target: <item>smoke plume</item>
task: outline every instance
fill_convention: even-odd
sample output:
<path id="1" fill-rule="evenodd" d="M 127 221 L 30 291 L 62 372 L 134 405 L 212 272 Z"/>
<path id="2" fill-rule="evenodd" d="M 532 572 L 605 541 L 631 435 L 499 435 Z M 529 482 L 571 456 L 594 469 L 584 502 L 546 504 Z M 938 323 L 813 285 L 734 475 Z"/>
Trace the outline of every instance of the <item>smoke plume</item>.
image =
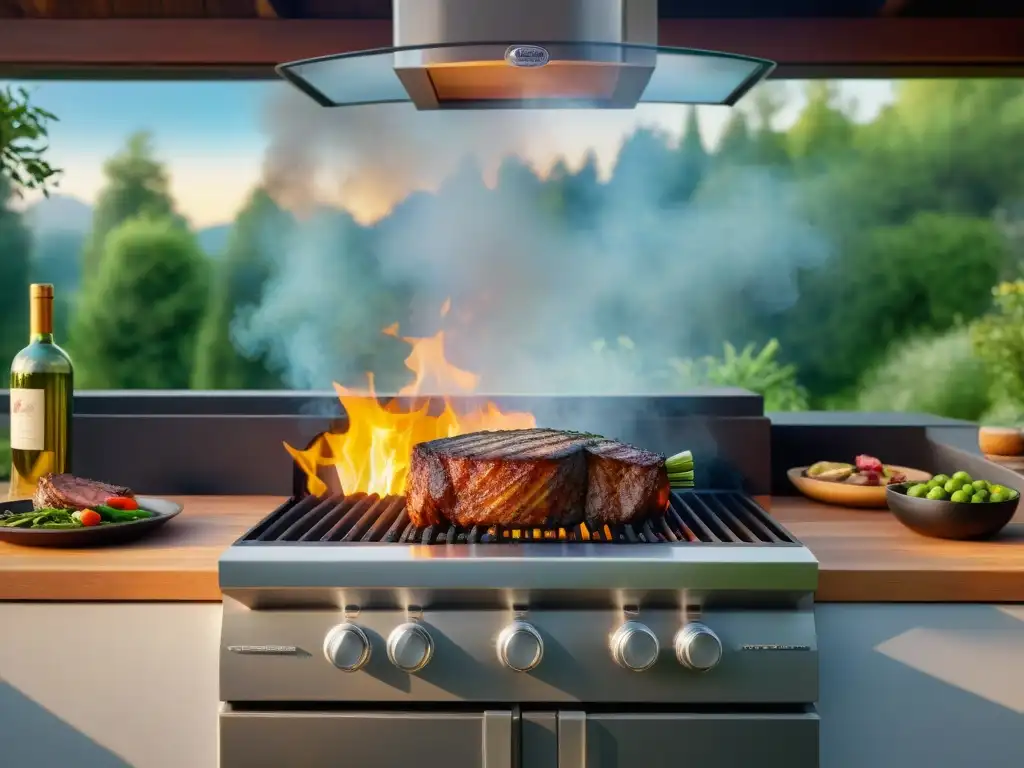
<path id="1" fill-rule="evenodd" d="M 394 390 L 407 380 L 400 363 L 409 348 L 380 331 L 398 321 L 403 335 L 426 336 L 445 328 L 452 362 L 479 374 L 487 393 L 576 394 L 666 392 L 673 382 L 661 377 L 667 359 L 711 351 L 728 338 L 744 305 L 766 313 L 782 311 L 797 299 L 796 271 L 826 259 L 829 245 L 800 215 L 798 185 L 765 170 L 733 170 L 684 201 L 671 199 L 677 152 L 651 133 L 629 138 L 620 162 L 609 184 L 601 183 L 594 157 L 575 175 L 556 165 L 544 181 L 516 156 L 560 132 L 559 113 L 419 112 L 405 105 L 324 110 L 298 94 L 288 93 L 269 105 L 267 124 L 271 139 L 265 163 L 265 185 L 278 202 L 302 214 L 297 232 L 258 308 L 236 320 L 235 340 L 246 353 L 269 352 L 294 387 L 329 388 L 332 381 L 359 386 L 367 369 L 378 373 L 378 390 Z M 344 205 L 356 218 L 322 209 L 326 201 Z M 450 296 L 452 312 L 442 320 L 439 308 Z M 599 122 L 609 113 L 593 112 L 588 118 Z"/>

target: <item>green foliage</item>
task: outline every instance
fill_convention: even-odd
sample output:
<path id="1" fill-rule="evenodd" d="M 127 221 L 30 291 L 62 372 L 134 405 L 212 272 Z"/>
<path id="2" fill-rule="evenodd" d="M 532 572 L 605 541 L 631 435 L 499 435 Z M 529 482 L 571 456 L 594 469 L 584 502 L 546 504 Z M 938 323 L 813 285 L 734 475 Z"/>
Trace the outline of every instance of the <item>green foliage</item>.
<path id="1" fill-rule="evenodd" d="M 164 166 L 153 156 L 152 139 L 148 132 L 139 132 L 130 136 L 124 148 L 105 162 L 103 169 L 107 184 L 100 193 L 94 210 L 92 229 L 83 256 L 82 271 L 84 282 L 92 279 L 99 271 L 101 257 L 105 251 L 104 240 L 110 232 L 129 219 L 143 217 L 181 220 L 174 212 L 174 203 L 170 194 L 168 175 Z"/>
<path id="2" fill-rule="evenodd" d="M 1000 283 L 993 291 L 995 302 L 992 311 L 975 322 L 972 328 L 972 338 L 975 353 L 987 366 L 994 382 L 999 398 L 1014 403 L 1024 403 L 1024 280 Z"/>
<path id="3" fill-rule="evenodd" d="M 707 356 L 696 360 L 675 358 L 669 361 L 677 386 L 721 386 L 736 387 L 755 392 L 763 397 L 765 411 L 799 411 L 808 409 L 808 398 L 806 390 L 798 383 L 795 366 L 782 364 L 776 358 L 779 348 L 779 341 L 772 339 L 758 351 L 755 344 L 748 344 L 739 353 L 731 343 L 725 343 L 722 358 Z"/>
<path id="4" fill-rule="evenodd" d="M 13 185 L 12 193 L 20 197 L 23 190 L 37 190 L 48 196 L 51 187 L 56 185 L 61 171 L 51 166 L 44 158 L 48 145 L 48 123 L 58 121 L 55 115 L 31 103 L 30 95 L 26 89 L 8 87 L 0 89 L 0 176 L 6 177 Z"/>
<path id="5" fill-rule="evenodd" d="M 188 389 L 198 330 L 207 299 L 207 261 L 191 235 L 171 220 L 142 218 L 126 221 L 108 235 L 99 271 L 80 302 L 72 331 L 71 345 L 76 365 L 76 384 L 85 389 Z"/>
<path id="6" fill-rule="evenodd" d="M 921 338 L 893 345 L 881 364 L 867 376 L 856 405 L 858 410 L 920 412 L 953 418 L 976 421 L 992 406 L 991 381 L 984 363 L 974 354 L 969 329 L 960 327 L 938 336 Z"/>
<path id="7" fill-rule="evenodd" d="M 799 278 L 800 299 L 779 324 L 779 337 L 788 360 L 798 367 L 803 383 L 819 396 L 842 391 L 879 362 L 890 346 L 922 334 L 940 333 L 954 326 L 959 318 L 974 318 L 988 307 L 991 287 L 1010 263 L 1006 245 L 996 226 L 990 221 L 969 216 L 926 212 L 915 216 L 905 225 L 875 228 L 844 242 L 843 257 Z"/>
<path id="8" fill-rule="evenodd" d="M 294 224 L 290 216 L 278 207 L 264 190 L 257 189 L 237 218 L 224 255 L 218 264 L 209 304 L 199 333 L 193 387 L 200 389 L 273 389 L 282 387 L 281 378 L 270 371 L 267 359 L 250 359 L 239 352 L 231 338 L 231 324 L 239 314 L 249 311 L 260 304 L 266 282 L 273 273 L 275 262 L 287 248 L 288 235 Z"/>
<path id="9" fill-rule="evenodd" d="M 836 104 L 837 96 L 835 83 L 817 80 L 809 82 L 806 88 L 807 103 L 796 122 L 787 133 L 787 142 L 789 154 L 801 169 L 819 170 L 840 160 L 850 152 L 854 128 L 853 122 Z"/>
<path id="10" fill-rule="evenodd" d="M 28 286 L 31 266 L 31 237 L 21 214 L 9 207 L 12 190 L 10 181 L 0 174 L 0 360 L 9 361 L 28 341 Z"/>
<path id="11" fill-rule="evenodd" d="M 0 435 L 0 481 L 5 481 L 10 479 L 11 463 L 11 453 L 9 437 L 6 435 Z"/>

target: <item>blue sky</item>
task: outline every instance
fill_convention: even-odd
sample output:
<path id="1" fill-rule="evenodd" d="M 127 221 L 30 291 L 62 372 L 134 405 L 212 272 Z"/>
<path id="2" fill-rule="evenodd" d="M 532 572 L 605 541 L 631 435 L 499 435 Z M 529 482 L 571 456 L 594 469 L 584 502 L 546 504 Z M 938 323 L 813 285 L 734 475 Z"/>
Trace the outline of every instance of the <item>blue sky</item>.
<path id="1" fill-rule="evenodd" d="M 261 181 L 264 155 L 271 137 L 267 121 L 269 103 L 292 89 L 282 81 L 153 82 L 147 81 L 34 81 L 21 83 L 32 91 L 34 102 L 56 114 L 60 120 L 51 130 L 51 162 L 66 171 L 58 191 L 92 203 L 103 183 L 102 164 L 132 132 L 145 129 L 153 132 L 157 154 L 169 167 L 173 193 L 182 212 L 199 227 L 230 221 L 252 188 Z M 575 111 L 547 117 L 544 139 L 526 148 L 476 143 L 477 151 L 491 155 L 481 158 L 486 166 L 511 151 L 525 152 L 539 168 L 549 164 L 555 153 L 578 159 L 591 147 L 610 165 L 623 138 L 639 125 L 654 125 L 677 137 L 682 124 L 681 107 L 648 106 L 635 112 L 593 113 Z M 843 84 L 843 95 L 856 100 L 860 118 L 870 118 L 893 94 L 889 81 L 849 81 Z M 728 108 L 700 108 L 701 133 L 713 144 L 729 114 Z M 802 103 L 799 84 L 791 83 L 787 92 L 789 99 L 780 119 L 782 128 L 796 118 Z M 414 130 L 416 115 L 403 105 L 394 113 Z M 444 119 L 458 120 L 463 112 L 445 113 Z M 360 201 L 341 201 L 356 210 Z M 334 110 L 324 120 L 344 117 Z"/>

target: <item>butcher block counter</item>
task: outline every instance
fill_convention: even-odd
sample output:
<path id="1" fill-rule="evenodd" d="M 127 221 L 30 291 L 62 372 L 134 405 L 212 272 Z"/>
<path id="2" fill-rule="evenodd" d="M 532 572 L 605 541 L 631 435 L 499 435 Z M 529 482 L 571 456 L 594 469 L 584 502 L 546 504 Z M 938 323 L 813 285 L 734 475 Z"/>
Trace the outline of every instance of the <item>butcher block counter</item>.
<path id="1" fill-rule="evenodd" d="M 885 510 L 865 511 L 824 506 L 799 497 L 760 498 L 771 514 L 812 550 L 821 564 L 817 602 L 950 602 L 981 603 L 1024 602 L 1024 510 L 1019 513 L 996 542 L 949 542 L 923 538 L 905 529 Z M 30 548 L 0 543 L 0 601 L 220 601 L 216 566 L 220 553 L 284 500 L 272 497 L 196 496 L 175 498 L 185 506 L 180 516 L 138 543 L 86 551 Z"/>

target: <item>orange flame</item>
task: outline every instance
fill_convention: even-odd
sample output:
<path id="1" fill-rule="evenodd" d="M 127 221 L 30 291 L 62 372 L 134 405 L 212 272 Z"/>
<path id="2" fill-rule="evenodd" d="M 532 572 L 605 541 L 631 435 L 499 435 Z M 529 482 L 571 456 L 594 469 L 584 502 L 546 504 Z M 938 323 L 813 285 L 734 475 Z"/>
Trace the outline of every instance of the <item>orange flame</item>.
<path id="1" fill-rule="evenodd" d="M 328 486 L 319 475 L 320 468 L 333 467 L 344 492 L 349 494 L 359 492 L 387 495 L 404 493 L 413 446 L 420 442 L 483 430 L 531 428 L 536 425 L 534 415 L 522 412 L 503 412 L 491 401 L 464 413 L 456 413 L 447 394 L 468 394 L 475 390 L 480 377 L 451 364 L 445 357 L 443 331 L 426 338 L 401 338 L 412 347 L 404 364 L 414 375 L 414 381 L 400 390 L 398 396 L 417 398 L 428 386 L 431 391 L 445 393 L 443 411 L 438 415 L 429 414 L 430 401 L 414 402 L 412 410 L 403 410 L 397 399 L 382 405 L 375 395 L 373 375 L 368 373 L 368 390 L 361 392 L 334 385 L 348 418 L 348 430 L 343 433 L 322 433 L 306 450 L 299 450 L 285 443 L 285 448 L 306 476 L 308 491 L 317 497 L 327 492 Z M 400 337 L 397 322 L 382 330 L 385 335 Z M 442 309 L 442 317 L 448 313 L 450 302 L 446 300 Z"/>

